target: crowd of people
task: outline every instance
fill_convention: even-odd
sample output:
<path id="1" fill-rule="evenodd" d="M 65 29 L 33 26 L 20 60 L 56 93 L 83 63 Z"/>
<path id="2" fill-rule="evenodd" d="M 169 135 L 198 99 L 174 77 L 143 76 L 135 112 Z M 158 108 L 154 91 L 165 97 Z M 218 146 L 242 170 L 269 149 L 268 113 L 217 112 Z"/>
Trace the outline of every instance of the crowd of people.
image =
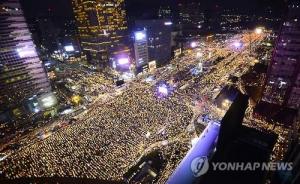
<path id="1" fill-rule="evenodd" d="M 140 82 L 136 82 L 120 95 L 104 104 L 96 102 L 91 110 L 79 118 L 74 125 L 63 127 L 49 137 L 41 141 L 37 141 L 12 154 L 0 164 L 0 169 L 7 178 L 36 177 L 74 177 L 110 180 L 122 180 L 123 176 L 149 148 L 160 149 L 167 164 L 159 175 L 158 183 L 165 183 L 189 149 L 189 144 L 192 137 L 186 129 L 195 117 L 195 110 L 191 108 L 194 100 L 200 100 L 202 104 L 201 109 L 197 114 L 208 114 L 216 120 L 223 117 L 218 116 L 218 111 L 214 112 L 213 100 L 215 96 L 228 81 L 228 76 L 238 72 L 243 73 L 251 64 L 245 61 L 251 60 L 246 52 L 233 54 L 214 66 L 215 70 L 211 70 L 207 74 L 186 81 L 177 81 L 178 88 L 172 95 L 165 98 L 157 98 L 154 86 Z M 80 85 L 91 86 L 91 91 L 98 90 L 99 82 L 105 79 L 92 76 L 80 81 Z M 157 79 L 171 80 L 174 74 L 180 74 L 179 70 L 166 70 L 163 75 L 156 76 Z M 231 51 L 218 49 L 214 52 L 218 54 L 214 57 L 225 56 Z M 191 63 L 179 63 L 178 68 L 185 70 Z M 187 88 L 180 90 L 179 86 L 190 84 Z M 166 144 L 157 144 L 167 140 Z M 186 71 L 181 74 L 186 76 Z"/>
<path id="2" fill-rule="evenodd" d="M 152 89 L 139 85 L 132 88 L 122 95 L 117 97 L 114 101 L 94 109 L 87 114 L 84 119 L 77 120 L 78 122 L 74 125 L 65 127 L 46 139 L 35 143 L 24 148 L 11 156 L 1 163 L 1 169 L 7 178 L 34 177 L 60 177 L 69 176 L 74 177 L 93 178 L 109 180 L 121 180 L 124 173 L 129 169 L 128 167 L 142 154 L 143 150 L 156 142 L 169 139 L 175 137 L 183 131 L 190 122 L 193 115 L 192 111 L 184 104 L 177 99 L 171 97 L 167 100 L 158 99 L 153 93 Z"/>

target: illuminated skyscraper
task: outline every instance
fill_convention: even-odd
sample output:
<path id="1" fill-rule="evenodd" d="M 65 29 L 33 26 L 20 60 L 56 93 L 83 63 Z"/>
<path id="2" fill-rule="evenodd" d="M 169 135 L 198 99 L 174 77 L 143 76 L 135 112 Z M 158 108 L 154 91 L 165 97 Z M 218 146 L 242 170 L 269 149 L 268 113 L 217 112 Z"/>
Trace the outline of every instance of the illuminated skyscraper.
<path id="1" fill-rule="evenodd" d="M 275 104 L 282 105 L 287 107 L 296 109 L 300 107 L 300 3 L 291 3 L 289 6 L 289 13 L 284 23 L 280 34 L 277 43 L 273 56 L 273 58 L 268 69 L 267 80 L 266 86 L 264 92 L 263 100 Z"/>
<path id="2" fill-rule="evenodd" d="M 5 0 L 4 3 L 0 3 L 0 111 L 19 104 L 31 97 L 52 91 L 41 61 L 38 56 L 30 33 L 18 0 Z"/>
<path id="3" fill-rule="evenodd" d="M 146 30 L 141 30 L 143 31 L 139 31 L 135 32 L 134 46 L 135 56 L 137 72 L 139 73 L 145 65 L 148 65 L 149 60 L 148 47 L 147 34 Z"/>
<path id="4" fill-rule="evenodd" d="M 101 67 L 107 66 L 110 55 L 121 47 L 118 46 L 122 45 L 127 31 L 127 27 L 126 14 L 124 4 L 124 0 L 73 0 L 72 3 L 75 16 L 81 41 L 82 48 L 87 55 L 88 60 L 92 63 L 96 64 L 100 64 Z"/>

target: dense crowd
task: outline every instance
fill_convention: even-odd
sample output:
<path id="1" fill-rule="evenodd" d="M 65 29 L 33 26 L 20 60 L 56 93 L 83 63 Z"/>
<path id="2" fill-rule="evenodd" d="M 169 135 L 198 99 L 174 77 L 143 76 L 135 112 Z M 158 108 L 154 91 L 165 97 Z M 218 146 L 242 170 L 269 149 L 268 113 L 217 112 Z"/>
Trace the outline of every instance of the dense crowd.
<path id="1" fill-rule="evenodd" d="M 119 180 L 133 162 L 142 154 L 143 150 L 156 142 L 171 138 L 177 135 L 184 130 L 189 123 L 193 114 L 190 109 L 175 98 L 171 98 L 167 100 L 157 99 L 151 89 L 140 87 L 134 87 L 122 95 L 118 97 L 112 102 L 96 108 L 87 114 L 86 117 L 75 124 L 64 128 L 43 141 L 28 146 L 23 148 L 15 154 L 11 155 L 8 159 L 1 163 L 1 169 L 7 178 L 32 177 L 51 177 L 56 176 L 60 177 L 65 176 Z M 149 132 L 151 136 L 145 136 Z"/>
<path id="2" fill-rule="evenodd" d="M 121 95 L 104 104 L 97 102 L 90 111 L 79 118 L 75 124 L 62 128 L 43 141 L 38 141 L 26 146 L 10 156 L 0 164 L 0 168 L 7 178 L 34 177 L 61 177 L 65 176 L 111 180 L 122 180 L 124 174 L 149 148 L 160 149 L 167 163 L 160 175 L 157 183 L 164 183 L 189 149 L 190 134 L 186 131 L 194 116 L 195 110 L 190 108 L 194 101 L 200 99 L 202 105 L 198 114 L 208 114 L 215 119 L 221 118 L 212 102 L 215 96 L 227 82 L 229 74 L 244 73 L 250 64 L 247 52 L 233 54 L 217 65 L 205 75 L 190 79 L 177 82 L 178 88 L 183 85 L 190 84 L 187 88 L 181 90 L 177 89 L 174 94 L 166 99 L 156 98 L 154 86 L 139 82 L 135 83 Z M 89 86 L 90 92 L 100 90 L 104 77 L 91 76 L 76 82 L 83 86 Z M 170 70 L 166 69 L 163 73 L 157 72 L 156 79 L 170 81 L 175 74 L 186 75 L 186 71 L 181 73 L 177 70 Z M 220 49 L 215 52 L 217 57 L 226 57 L 230 51 Z M 178 64 L 177 68 L 184 70 L 192 63 L 183 62 Z M 167 145 L 160 142 L 168 140 Z M 189 60 L 195 56 L 190 56 Z"/>

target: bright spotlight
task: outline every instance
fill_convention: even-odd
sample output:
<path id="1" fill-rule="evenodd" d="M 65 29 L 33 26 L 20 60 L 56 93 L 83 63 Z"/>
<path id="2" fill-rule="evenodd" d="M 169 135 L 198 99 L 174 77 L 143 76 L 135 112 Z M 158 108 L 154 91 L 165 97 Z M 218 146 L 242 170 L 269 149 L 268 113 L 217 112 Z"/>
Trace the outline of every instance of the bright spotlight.
<path id="1" fill-rule="evenodd" d="M 145 31 L 138 31 L 140 32 L 135 32 L 135 38 L 137 41 L 144 40 L 146 39 L 146 35 Z"/>
<path id="2" fill-rule="evenodd" d="M 165 22 L 164 25 L 168 26 L 174 24 L 172 22 L 168 21 L 169 22 Z"/>
<path id="3" fill-rule="evenodd" d="M 166 85 L 162 85 L 161 87 L 160 85 L 158 89 L 159 93 L 160 93 L 164 95 L 168 95 L 168 89 Z"/>
<path id="4" fill-rule="evenodd" d="M 229 106 L 231 102 L 227 99 L 225 99 L 222 103 L 223 106 L 225 107 L 229 107 Z"/>
<path id="5" fill-rule="evenodd" d="M 76 50 L 74 48 L 73 45 L 67 45 L 69 46 L 65 46 L 64 48 L 66 52 L 72 52 Z"/>
<path id="6" fill-rule="evenodd" d="M 242 43 L 237 41 L 233 43 L 234 47 L 236 48 L 240 48 L 242 45 Z"/>
<path id="7" fill-rule="evenodd" d="M 162 99 L 167 97 L 171 95 L 174 89 L 173 87 L 175 86 L 171 86 L 167 83 L 162 81 L 158 83 L 156 87 L 156 94 L 158 98 L 162 98 Z"/>
<path id="8" fill-rule="evenodd" d="M 18 54 L 20 58 L 33 57 L 37 56 L 37 54 L 34 47 L 30 47 L 26 46 L 21 48 L 16 49 Z"/>
<path id="9" fill-rule="evenodd" d="M 42 104 L 40 105 L 44 108 L 49 108 L 55 106 L 57 103 L 57 99 L 54 94 L 50 93 L 52 94 L 48 94 L 43 96 L 38 100 L 40 101 L 39 104 Z"/>
<path id="10" fill-rule="evenodd" d="M 121 65 L 129 64 L 129 58 L 122 58 L 118 59 L 118 64 Z"/>
<path id="11" fill-rule="evenodd" d="M 197 47 L 197 43 L 196 42 L 192 42 L 190 46 L 193 48 L 196 48 Z"/>
<path id="12" fill-rule="evenodd" d="M 261 28 L 256 28 L 255 31 L 256 34 L 262 34 L 263 33 L 263 29 Z"/>

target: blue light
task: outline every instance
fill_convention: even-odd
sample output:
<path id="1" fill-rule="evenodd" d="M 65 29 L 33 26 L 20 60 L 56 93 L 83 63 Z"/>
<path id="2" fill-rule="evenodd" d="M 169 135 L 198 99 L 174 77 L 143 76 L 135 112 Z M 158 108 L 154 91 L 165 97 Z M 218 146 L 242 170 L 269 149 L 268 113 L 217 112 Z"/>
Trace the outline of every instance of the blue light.
<path id="1" fill-rule="evenodd" d="M 139 41 L 144 40 L 146 40 L 146 35 L 145 31 L 138 31 L 140 32 L 135 32 L 135 40 Z"/>
<path id="2" fill-rule="evenodd" d="M 168 21 L 169 22 L 165 22 L 164 25 L 169 26 L 173 24 L 172 22 Z"/>

